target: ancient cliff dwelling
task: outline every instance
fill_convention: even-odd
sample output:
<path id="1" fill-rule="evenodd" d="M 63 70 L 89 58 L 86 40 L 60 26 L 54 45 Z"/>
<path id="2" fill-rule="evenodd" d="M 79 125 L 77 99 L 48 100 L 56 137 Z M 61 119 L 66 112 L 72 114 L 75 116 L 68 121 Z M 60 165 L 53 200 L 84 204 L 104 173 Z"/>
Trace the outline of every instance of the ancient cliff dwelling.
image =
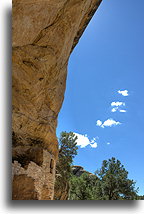
<path id="1" fill-rule="evenodd" d="M 12 17 L 12 61 L 13 65 L 12 94 L 13 115 L 12 122 L 12 148 L 13 172 L 12 195 L 12 199 L 17 200 L 53 200 L 54 193 L 55 171 L 56 162 L 58 157 L 58 145 L 56 135 L 57 119 L 64 97 L 67 73 L 67 66 L 70 55 L 95 12 L 100 4 L 101 0 L 13 0 Z"/>

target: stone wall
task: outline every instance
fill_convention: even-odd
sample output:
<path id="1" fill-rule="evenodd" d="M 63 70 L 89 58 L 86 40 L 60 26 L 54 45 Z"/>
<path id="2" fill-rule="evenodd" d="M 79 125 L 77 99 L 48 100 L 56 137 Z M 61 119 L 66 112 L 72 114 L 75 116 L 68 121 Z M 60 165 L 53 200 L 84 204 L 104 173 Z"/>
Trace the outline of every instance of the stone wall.
<path id="1" fill-rule="evenodd" d="M 79 40 L 83 32 L 102 0 L 13 0 L 13 7 L 12 12 L 13 16 L 12 27 L 12 62 L 13 66 L 12 87 L 12 103 L 13 111 L 12 118 L 13 140 L 13 199 L 20 200 L 49 200 L 53 199 L 54 190 L 55 166 L 58 155 L 58 145 L 56 135 L 57 118 L 63 101 L 66 81 L 68 60 L 71 52 Z"/>
<path id="2" fill-rule="evenodd" d="M 12 170 L 13 186 L 13 199 L 16 200 L 49 200 L 53 199 L 53 193 L 54 195 L 53 189 L 55 174 L 55 162 L 52 155 L 46 150 L 43 150 L 42 158 L 43 162 L 41 165 L 39 165 L 33 161 L 26 165 L 22 165 L 20 161 L 14 161 Z"/>

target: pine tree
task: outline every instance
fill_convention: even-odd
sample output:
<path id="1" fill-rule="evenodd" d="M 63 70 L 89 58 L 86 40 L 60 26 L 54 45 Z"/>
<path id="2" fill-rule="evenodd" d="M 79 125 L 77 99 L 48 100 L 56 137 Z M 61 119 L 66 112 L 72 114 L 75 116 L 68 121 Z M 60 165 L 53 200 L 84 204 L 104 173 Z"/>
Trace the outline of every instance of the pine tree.
<path id="1" fill-rule="evenodd" d="M 59 143 L 59 155 L 57 164 L 56 168 L 56 172 L 55 191 L 55 200 L 66 200 L 68 199 L 69 185 L 70 185 L 69 183 L 71 176 L 71 167 L 73 160 L 73 159 L 77 154 L 77 148 L 78 150 L 77 144 L 76 142 L 77 138 L 73 132 L 68 132 L 70 133 L 64 132 L 62 132 L 60 136 Z"/>
<path id="2" fill-rule="evenodd" d="M 119 160 L 116 160 L 114 157 L 108 160 L 109 161 L 105 160 L 103 161 L 101 169 L 97 171 L 96 171 L 95 175 L 96 174 L 100 180 L 101 186 L 101 190 L 102 200 L 134 200 L 136 196 L 138 189 L 135 189 L 135 182 L 132 180 L 128 179 L 128 171 L 126 171 L 126 170 Z"/>

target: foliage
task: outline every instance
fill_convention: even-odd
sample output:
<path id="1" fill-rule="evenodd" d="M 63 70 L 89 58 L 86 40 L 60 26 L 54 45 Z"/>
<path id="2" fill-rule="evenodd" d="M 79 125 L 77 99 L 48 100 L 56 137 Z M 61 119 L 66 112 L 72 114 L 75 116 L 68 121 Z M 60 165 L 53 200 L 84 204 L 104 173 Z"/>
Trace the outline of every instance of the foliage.
<path id="1" fill-rule="evenodd" d="M 144 195 L 142 196 L 137 195 L 135 199 L 136 200 L 144 200 Z"/>
<path id="2" fill-rule="evenodd" d="M 120 161 L 115 159 L 116 158 L 111 158 L 111 159 L 103 161 L 101 169 L 96 171 L 95 175 L 93 175 L 89 173 L 83 174 L 79 177 L 74 176 L 71 178 L 71 182 L 70 199 L 73 200 L 132 200 L 136 199 L 137 195 L 137 189 L 135 189 L 135 182 L 132 180 L 128 179 L 128 173 L 123 166 Z"/>
<path id="3" fill-rule="evenodd" d="M 74 133 L 70 132 L 69 133 L 65 132 L 62 132 L 60 136 L 59 143 L 59 155 L 57 164 L 56 169 L 56 174 L 55 191 L 56 193 L 61 190 L 62 192 L 70 190 L 69 189 L 69 182 L 71 175 L 71 167 L 73 160 L 73 159 L 77 153 L 77 148 L 78 150 L 77 144 L 76 142 L 77 138 Z M 55 200 L 61 200 L 59 195 L 56 198 L 55 196 Z"/>
<path id="4" fill-rule="evenodd" d="M 135 181 L 128 179 L 128 172 L 124 167 L 119 160 L 117 160 L 113 157 L 108 160 L 104 160 L 100 169 L 95 172 L 95 175 L 87 172 L 85 172 L 79 177 L 72 175 L 72 168 L 73 158 L 77 155 L 77 151 L 78 147 L 76 142 L 77 138 L 74 133 L 70 132 L 62 132 L 59 141 L 59 155 L 58 162 L 56 168 L 56 173 L 55 192 L 58 194 L 55 194 L 55 200 L 67 200 L 69 195 L 69 200 L 143 200 L 144 196 L 138 196 L 137 193 L 138 189 L 135 188 Z M 65 199 L 62 199 L 61 195 L 64 195 Z"/>
<path id="5" fill-rule="evenodd" d="M 101 190 L 102 200 L 134 200 L 136 196 L 138 189 L 135 189 L 135 182 L 132 180 L 128 179 L 128 173 L 125 169 L 124 167 L 118 159 L 117 161 L 114 157 L 108 160 L 109 161 L 105 160 L 103 161 L 101 169 L 96 171 L 95 175 L 96 174 L 100 180 L 101 186 Z"/>
<path id="6" fill-rule="evenodd" d="M 59 158 L 58 162 L 57 167 L 58 172 L 62 175 L 60 176 L 67 178 L 65 179 L 69 179 L 69 178 L 71 174 L 71 165 L 73 161 L 73 159 L 77 154 L 77 148 L 78 150 L 77 144 L 76 142 L 77 138 L 74 133 L 70 132 L 69 133 L 65 132 L 62 132 L 59 141 L 59 148 L 60 146 L 59 153 Z"/>
<path id="7" fill-rule="evenodd" d="M 72 132 L 66 133 L 68 132 L 62 132 L 59 140 L 59 148 L 60 146 L 59 155 L 59 160 L 62 159 L 64 163 L 66 159 L 66 161 L 71 165 L 74 157 L 77 155 L 77 151 L 78 147 L 75 145 L 77 145 L 76 140 L 77 140 L 77 136 Z"/>
<path id="8" fill-rule="evenodd" d="M 73 175 L 71 179 L 70 187 L 70 200 L 95 200 L 95 194 L 97 187 L 98 182 L 97 181 L 98 178 L 96 176 L 85 172 L 79 177 Z"/>

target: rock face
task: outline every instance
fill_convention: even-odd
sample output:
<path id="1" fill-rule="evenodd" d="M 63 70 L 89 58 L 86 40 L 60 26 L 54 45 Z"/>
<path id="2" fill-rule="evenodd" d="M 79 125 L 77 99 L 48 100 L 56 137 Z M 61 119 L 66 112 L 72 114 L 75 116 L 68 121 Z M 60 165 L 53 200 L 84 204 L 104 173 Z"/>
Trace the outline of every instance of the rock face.
<path id="1" fill-rule="evenodd" d="M 89 173 L 86 171 L 85 171 L 83 167 L 79 166 L 73 166 L 72 169 L 73 176 L 74 175 L 78 177 L 79 177 L 85 172 Z"/>
<path id="2" fill-rule="evenodd" d="M 57 117 L 61 107 L 64 97 L 65 86 L 67 73 L 67 67 L 69 56 L 79 39 L 94 13 L 102 0 L 13 0 L 13 7 L 12 11 L 13 15 L 12 31 L 13 29 L 12 45 L 13 53 L 12 51 L 13 75 L 12 80 L 13 86 L 12 97 L 13 113 L 12 123 L 13 135 L 13 194 L 12 198 L 16 200 L 52 200 L 54 193 L 55 167 L 58 154 L 58 149 L 57 140 L 55 132 L 57 124 Z"/>

